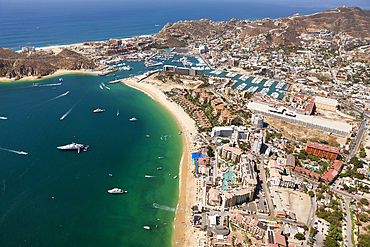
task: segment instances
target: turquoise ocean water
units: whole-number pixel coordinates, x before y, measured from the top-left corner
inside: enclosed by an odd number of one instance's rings
[[[143,73],[147,70],[142,63],[128,63],[134,71],[117,72],[117,78],[86,75],[65,75],[61,85],[56,77],[41,81],[36,86],[31,82],[0,83],[0,116],[7,116],[9,120],[0,120],[0,246],[171,246],[172,224],[178,199],[178,181],[172,177],[178,175],[182,149],[182,142],[178,127],[172,116],[161,106],[143,93],[121,84],[107,85],[110,89],[100,89],[99,85],[115,79]],[[75,1],[37,0],[33,1],[19,0],[0,0],[0,46],[18,51],[21,46],[44,46],[121,38],[157,33],[168,22],[206,18],[216,21],[228,20],[234,18],[253,20],[266,17],[275,18],[290,16],[296,13],[309,14],[346,4],[369,8],[367,1],[333,1],[328,6],[311,0],[309,4],[272,3],[248,1],[154,1],[85,0]],[[73,142],[90,145],[89,151],[82,153],[60,151],[55,147]],[[123,195],[109,195],[107,190],[117,186],[129,192]],[[104,113],[94,115],[93,110],[98,107],[106,109]],[[134,123],[127,120],[134,116],[140,120]],[[21,155],[11,151],[25,151],[29,155]],[[154,229],[149,231],[143,229],[144,224]],[[167,135],[167,141],[161,140],[162,135]],[[63,115],[67,116],[61,121]]]
[[[161,106],[143,93],[121,84],[107,85],[110,89],[100,90],[99,83],[108,81],[109,77],[104,77],[81,75],[65,75],[61,85],[52,85],[59,83],[58,78],[45,79],[35,86],[32,82],[0,83],[0,115],[7,116],[9,120],[0,120],[0,147],[17,151],[25,151],[29,155],[23,155],[0,149],[0,172],[2,184],[0,194],[0,246],[169,246],[171,242],[173,220],[178,198],[178,181],[172,177],[179,174],[179,165],[182,153],[182,142],[178,127],[172,116]],[[73,141],[91,146],[88,152],[60,151],[56,147]],[[129,192],[120,196],[108,194],[107,190],[117,186]],[[103,113],[92,113],[98,107],[106,109]],[[143,230],[144,224],[150,226],[152,231]],[[128,118],[137,117],[138,122],[130,122]],[[71,112],[63,119],[59,119],[72,108]],[[167,141],[161,139],[161,135],[167,135]],[[56,98],[68,91],[68,95]]]

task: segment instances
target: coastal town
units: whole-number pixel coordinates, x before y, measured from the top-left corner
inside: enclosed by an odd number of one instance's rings
[[[268,19],[251,22],[231,22],[233,28],[221,33],[216,30],[206,37],[192,36],[182,33],[180,29],[173,30],[182,43],[174,47],[168,44],[168,39],[154,35],[45,48],[23,47],[20,54],[59,54],[64,48],[82,55],[98,65],[94,68],[82,69],[78,71],[112,77],[111,83],[123,83],[146,92],[163,105],[173,114],[179,123],[184,141],[186,158],[181,168],[180,200],[174,225],[178,238],[174,238],[173,246],[349,246],[369,246],[370,238],[370,167],[370,87],[370,40],[327,29],[315,29],[297,36],[298,43],[278,44],[272,41],[281,38],[288,30],[284,23]],[[273,26],[267,34],[245,35],[242,29],[253,26]],[[134,64],[140,62],[146,73],[121,79],[115,75],[122,71],[135,71]]]

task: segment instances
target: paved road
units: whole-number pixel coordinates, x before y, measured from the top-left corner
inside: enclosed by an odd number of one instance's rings
[[[346,161],[348,162],[357,152],[362,140],[364,132],[366,126],[367,120],[362,121],[362,122],[356,135],[356,137],[354,141],[352,141],[349,151],[349,155],[347,157]]]
[[[264,161],[265,160],[261,159],[261,162],[258,167],[260,172],[260,179],[262,179],[262,187],[266,197],[269,208],[270,216],[273,217],[275,216],[274,208],[272,202],[269,191],[266,180],[266,176],[264,166]]]
[[[347,222],[346,228],[346,232],[347,246],[349,247],[353,247],[352,241],[351,239],[351,235],[352,221],[350,212],[349,207],[349,199],[347,198],[344,199],[344,204],[346,212],[346,224]]]

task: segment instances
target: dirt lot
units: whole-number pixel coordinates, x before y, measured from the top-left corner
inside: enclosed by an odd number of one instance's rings
[[[299,125],[290,123],[280,120],[271,117],[265,116],[265,122],[281,132],[285,137],[292,139],[298,140],[298,141],[303,139],[321,141],[328,141],[329,144],[333,144],[338,143],[344,146],[346,142],[346,138],[336,136],[327,134],[317,130]]]
[[[279,198],[283,200],[283,201],[279,200],[275,200],[281,202],[276,206],[282,208],[295,213],[297,218],[297,221],[300,222],[307,223],[311,208],[311,203],[310,198],[307,194],[289,189],[287,189],[279,187],[272,187],[271,190],[275,198]],[[275,190],[279,192],[279,197],[276,195]],[[287,208],[287,205],[289,205],[290,209]]]

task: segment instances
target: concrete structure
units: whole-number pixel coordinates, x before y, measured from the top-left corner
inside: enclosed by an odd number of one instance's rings
[[[316,108],[321,109],[333,111],[336,111],[338,105],[338,101],[334,99],[326,98],[318,96],[316,96],[314,101],[315,103]]]
[[[240,159],[241,155],[243,152],[242,150],[238,148],[230,147],[229,143],[224,145],[218,148],[220,156],[223,158],[232,160],[233,162],[238,163]]]
[[[320,157],[330,159],[335,159],[337,158],[339,153],[339,149],[337,147],[333,147],[329,145],[319,143],[308,141],[305,149],[308,154],[311,154]]]
[[[172,72],[178,74],[184,75],[197,76],[202,76],[203,74],[203,70],[199,69],[191,68],[187,68],[174,66],[168,65],[164,65],[163,67],[163,71],[168,72]]]
[[[198,51],[199,49],[199,52],[200,54],[205,53],[209,52],[208,51],[208,47],[204,45],[200,45]]]
[[[349,135],[352,131],[352,126],[349,124],[337,121],[335,121],[319,117],[306,115],[297,114],[295,117],[284,114],[275,113],[273,112],[269,112],[269,106],[265,104],[255,102],[251,102],[246,106],[255,113],[262,114],[268,116],[288,122],[320,130],[325,132],[332,133],[336,135],[345,137]]]
[[[222,199],[222,208],[232,207],[236,205],[239,205],[245,202],[252,201],[254,194],[255,188],[247,187],[243,188],[241,188],[235,189],[231,191],[227,191],[223,192]]]
[[[234,128],[231,126],[227,126],[223,127],[214,127],[212,128],[211,137],[231,137],[234,131]]]

